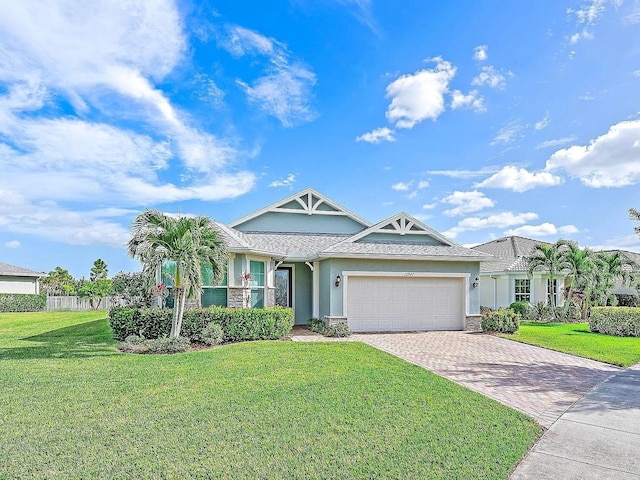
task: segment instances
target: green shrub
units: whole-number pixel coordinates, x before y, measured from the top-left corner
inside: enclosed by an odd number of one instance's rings
[[[224,342],[224,333],[222,328],[219,324],[211,322],[204,327],[202,331],[200,336],[202,341],[203,342],[209,345],[218,345]]]
[[[130,335],[125,338],[125,340],[120,344],[119,349],[122,351],[128,353],[136,353],[138,354],[149,353],[149,347],[145,343],[145,338],[137,335]]]
[[[590,331],[610,335],[640,337],[640,308],[634,307],[591,307],[591,312],[589,320]]]
[[[187,351],[190,347],[190,342],[188,338],[184,337],[163,337],[144,341],[142,344],[148,346],[148,353],[161,354],[166,354],[181,353]]]
[[[520,301],[516,302],[513,302],[509,307],[510,309],[524,317],[528,314],[529,307],[530,309],[529,303]]]
[[[502,308],[488,313],[483,316],[481,324],[482,330],[486,332],[505,333],[515,333],[518,329],[521,315],[510,309],[506,309]]]
[[[47,295],[45,292],[40,294],[0,294],[0,312],[36,312],[45,310]]]
[[[483,315],[489,312],[493,311],[490,307],[484,306],[480,306],[480,313]]]
[[[154,339],[169,335],[171,330],[172,316],[172,311],[168,309],[154,308],[142,308],[138,309],[126,307],[113,307],[109,312],[109,322],[116,339],[122,340],[131,335],[135,335],[142,336],[148,339]]]
[[[330,326],[325,329],[324,335],[328,337],[347,337],[351,335],[351,331],[346,323],[337,323]]]
[[[326,326],[324,321],[320,319],[316,318],[310,318],[308,321],[308,329],[313,332],[320,333],[324,333]]]
[[[614,294],[617,300],[617,306],[622,307],[640,307],[640,295],[634,294],[636,295],[630,294]]]
[[[543,322],[551,321],[555,320],[552,317],[552,312],[550,306],[541,301],[530,307],[527,317],[528,320]]]
[[[278,307],[243,309],[228,309],[217,307],[213,310],[220,314],[220,323],[225,334],[225,341],[240,341],[270,339],[280,339],[289,333],[294,324],[294,319],[293,310],[289,308]]]

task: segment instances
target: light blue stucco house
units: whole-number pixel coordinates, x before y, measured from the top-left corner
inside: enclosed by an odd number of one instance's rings
[[[406,213],[399,213],[378,223],[373,224],[312,189],[306,189],[226,225],[218,224],[219,230],[227,242],[231,254],[226,278],[222,285],[206,287],[202,299],[202,306],[217,305],[240,307],[286,306],[294,308],[296,324],[306,324],[310,317],[323,318],[329,322],[346,321],[353,331],[476,330],[479,322],[479,295],[478,282],[480,261],[490,259],[490,255],[460,246]]]

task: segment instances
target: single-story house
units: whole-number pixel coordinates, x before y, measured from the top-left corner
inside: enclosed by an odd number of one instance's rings
[[[1,262],[0,263],[0,293],[36,294],[40,293],[39,284],[39,279],[47,275],[43,272],[39,272]]]
[[[201,299],[202,306],[215,305],[242,307],[243,303],[253,307],[279,305],[294,308],[295,324],[306,324],[311,317],[323,318],[329,322],[346,321],[353,331],[461,330],[478,328],[480,299],[478,284],[481,261],[491,258],[488,254],[460,246],[418,220],[403,212],[373,224],[312,189],[306,189],[225,225],[218,224],[219,230],[227,242],[230,253],[227,275],[222,285],[207,285]]]
[[[623,250],[606,250],[605,252],[609,254],[619,252],[635,263],[635,267],[627,266],[623,267],[637,279],[640,279],[640,253]],[[616,281],[616,287],[612,293],[615,294],[636,295],[640,292],[632,285],[623,285],[622,279],[618,278]]]
[[[507,307],[513,302],[522,301],[534,304],[541,302],[546,303],[550,300],[551,291],[548,272],[541,270],[534,271],[532,276],[528,275],[529,263],[529,258],[537,244],[545,244],[545,242],[518,236],[504,237],[472,247],[476,251],[492,255],[495,260],[487,262],[481,262],[480,269],[480,304],[493,309]],[[554,277],[555,304],[559,306],[563,304],[565,283],[568,279],[565,272],[561,272]]]

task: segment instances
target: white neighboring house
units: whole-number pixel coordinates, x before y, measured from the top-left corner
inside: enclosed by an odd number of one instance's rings
[[[45,277],[46,273],[31,270],[1,262],[0,263],[0,293],[35,294],[40,293],[40,287],[39,283],[40,278]]]
[[[480,263],[480,305],[495,309],[508,306],[515,301],[522,301],[534,304],[539,302],[548,303],[550,294],[549,275],[543,270],[536,270],[532,276],[528,276],[529,258],[537,244],[549,244],[546,242],[517,236],[501,237],[489,242],[472,247],[475,250],[493,255],[496,260]],[[564,292],[566,276],[563,272],[554,276],[555,288],[555,299],[556,305],[561,306],[564,300]]]
[[[626,256],[627,258],[636,263],[637,267],[631,268],[625,265],[625,269],[630,272],[633,273],[636,278],[640,277],[640,253],[633,252],[625,250],[606,250],[605,252],[609,254],[619,252]],[[622,286],[622,279],[618,278],[616,281],[616,288],[611,292],[614,294],[619,294],[636,295],[640,292],[634,288],[630,286]]]

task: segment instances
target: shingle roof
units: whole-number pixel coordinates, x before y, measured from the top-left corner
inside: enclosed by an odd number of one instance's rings
[[[244,232],[243,234],[248,243],[253,249],[262,251],[271,252],[277,255],[293,258],[309,258],[314,256],[319,252],[334,244],[339,243],[352,235],[324,234],[285,233],[261,232]]]
[[[498,260],[494,262],[481,262],[480,269],[480,273],[503,272],[527,272],[529,263],[528,258],[537,244],[549,244],[547,242],[516,236],[504,237],[472,247],[475,250],[493,255]]]
[[[44,272],[39,272],[32,270],[12,265],[6,263],[0,262],[0,275],[9,276],[39,277],[42,277],[46,275]]]
[[[374,255],[407,256],[438,257],[442,258],[449,257],[467,257],[470,259],[477,259],[481,257],[489,259],[490,255],[479,252],[457,245],[438,245],[419,243],[373,242],[342,242],[331,246],[322,251],[321,254],[333,254],[337,256],[342,254],[349,255]]]

